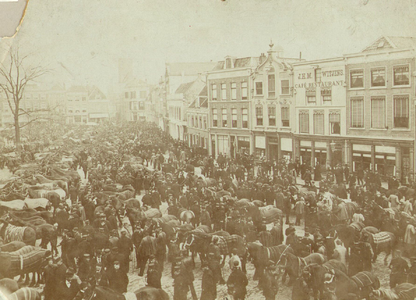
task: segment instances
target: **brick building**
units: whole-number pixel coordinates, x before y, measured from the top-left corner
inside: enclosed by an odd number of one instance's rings
[[[347,132],[349,140],[348,145],[348,160],[351,168],[355,169],[360,166],[374,170],[384,175],[394,175],[405,181],[407,177],[413,178],[415,167],[415,93],[415,62],[416,38],[400,37],[381,37],[368,47],[359,53],[345,55],[346,64],[347,106]]]

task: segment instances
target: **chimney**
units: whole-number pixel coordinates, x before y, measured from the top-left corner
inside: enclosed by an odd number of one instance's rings
[[[259,61],[261,65],[266,59],[266,57],[264,53],[261,53],[260,58],[259,56]]]
[[[300,52],[299,60],[300,59],[301,61],[302,57],[302,52]]]

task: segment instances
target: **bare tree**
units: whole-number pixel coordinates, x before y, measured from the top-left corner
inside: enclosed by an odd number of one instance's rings
[[[16,150],[19,154],[21,150],[20,132],[21,128],[37,120],[38,117],[30,118],[30,116],[33,112],[27,111],[21,107],[21,102],[23,98],[25,89],[28,84],[48,72],[47,70],[39,66],[32,66],[27,63],[28,55],[20,57],[18,49],[14,48],[11,48],[7,57],[4,62],[0,64],[0,92],[4,94],[14,119],[15,140]],[[22,115],[27,115],[28,121],[24,124],[20,124],[19,120]]]

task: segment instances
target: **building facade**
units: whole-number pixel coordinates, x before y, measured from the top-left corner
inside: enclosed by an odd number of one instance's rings
[[[416,38],[392,37],[381,37],[360,53],[345,55],[346,63],[347,107],[347,132],[349,140],[348,149],[350,167],[354,170],[358,167],[367,168],[386,176],[395,176],[404,182],[409,178],[414,178],[415,162],[415,76]]]
[[[209,135],[208,130],[208,97],[206,85],[202,90],[198,96],[189,106],[186,113],[187,117],[188,135],[188,145],[191,147],[203,149],[207,150],[208,148]]]
[[[271,43],[267,57],[263,54],[260,56],[259,65],[252,76],[252,90],[253,94],[251,104],[251,113],[252,132],[254,139],[254,154],[258,157],[266,157],[271,160],[277,160],[284,157],[289,160],[293,157],[293,130],[295,115],[293,93],[293,72],[292,63],[301,61],[299,59],[287,58],[283,58],[281,47],[275,51]]]
[[[217,157],[220,153],[230,157],[235,157],[237,153],[242,153],[251,154],[254,150],[254,137],[251,132],[252,126],[251,107],[250,103],[252,96],[253,83],[251,79],[252,75],[259,63],[259,57],[234,58],[229,56],[223,61],[218,62],[214,70],[207,73],[208,106],[209,116],[209,154]]]
[[[150,86],[146,82],[133,78],[126,82],[123,89],[122,94],[121,115],[121,120],[128,121],[144,121],[148,120],[146,113],[146,102],[148,97],[150,93]]]
[[[346,116],[346,105],[345,66],[344,57],[311,61],[306,61],[293,64],[295,111],[294,129],[295,137],[294,149],[296,158],[299,158],[301,163],[306,163],[313,167],[318,163],[322,166],[333,166],[346,163],[346,143],[347,139]]]

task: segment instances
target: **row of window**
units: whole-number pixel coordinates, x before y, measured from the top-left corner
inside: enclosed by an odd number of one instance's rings
[[[408,86],[410,83],[410,70],[409,65],[399,65],[393,67],[392,78],[393,86]],[[370,69],[370,87],[386,87],[386,83],[388,80],[387,76],[386,67],[378,67]],[[355,69],[350,71],[350,88],[364,88],[364,69]]]
[[[69,97],[68,102],[76,101],[80,101],[81,98],[82,101],[86,101],[88,99],[86,97],[82,97],[80,98],[70,99]]]
[[[170,116],[174,119],[181,120],[182,118],[182,112],[180,107],[169,107],[169,116]]]
[[[326,103],[330,103],[332,100],[332,88],[321,88],[321,92],[320,93],[321,99],[324,104]],[[316,103],[317,99],[317,97],[316,88],[307,88],[305,94],[307,103]]]
[[[206,117],[199,116],[193,116],[195,115],[189,116],[188,114],[188,126],[191,127],[202,129],[207,129],[207,121]]]
[[[314,110],[313,115],[313,134],[325,135],[325,115],[323,110]],[[329,115],[329,130],[330,134],[341,134],[340,119],[340,111],[331,111]],[[305,133],[310,134],[309,121],[309,110],[299,110],[299,133]]]
[[[142,100],[141,102],[130,102],[130,110],[144,110],[145,108],[145,104]]]
[[[232,82],[232,83],[228,85],[230,90],[228,94],[227,91],[227,83],[222,83],[218,87],[216,83],[211,85],[211,89],[212,101],[222,100],[223,101],[227,101],[229,96],[231,101],[232,100],[238,100],[237,95],[237,84],[236,82]],[[247,100],[248,98],[248,83],[246,82],[240,82],[239,85],[240,95],[239,100]],[[219,99],[218,95],[219,96],[220,94],[221,98]],[[219,87],[220,91],[217,91]]]
[[[268,77],[268,81],[267,92],[268,98],[275,98],[276,96],[275,74],[269,74]],[[283,95],[289,95],[290,93],[290,84],[288,79],[283,79],[285,80],[281,80],[280,90],[280,94]],[[263,82],[255,82],[255,86],[256,96],[262,96],[264,95],[264,91]]]
[[[290,127],[290,112],[289,107],[281,107],[281,127]],[[276,126],[276,106],[268,106],[268,126]],[[263,117],[263,106],[257,106],[255,110],[256,116],[256,126],[264,126]],[[248,108],[241,108],[241,128],[248,128]],[[231,128],[238,128],[238,117],[237,108],[231,108]],[[228,127],[228,118],[227,109],[223,108],[221,111],[221,127]],[[212,111],[212,127],[218,127],[218,109],[214,108]]]
[[[136,99],[136,91],[133,91],[129,92],[125,92],[125,98],[127,99],[131,98],[129,99]],[[140,98],[142,99],[147,97],[147,92],[145,91],[140,91]]]
[[[409,95],[398,95],[393,97],[393,124],[394,128],[409,128]],[[376,129],[386,129],[386,117],[387,115],[386,96],[373,96],[370,100],[370,108],[371,128]],[[351,128],[364,128],[365,112],[365,108],[364,97],[354,97],[350,99],[351,111]]]
[[[68,110],[68,113],[76,113],[77,114],[82,112],[79,110],[75,110],[75,112],[72,110]],[[88,112],[86,110],[82,110],[83,114],[84,113]]]

